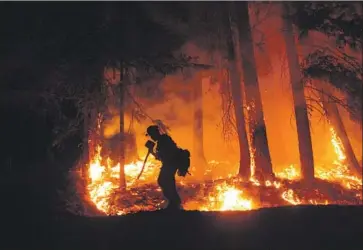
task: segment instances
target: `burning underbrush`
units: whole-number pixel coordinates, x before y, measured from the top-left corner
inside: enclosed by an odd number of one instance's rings
[[[308,204],[314,205],[323,204],[345,204],[356,205],[361,204],[362,180],[351,175],[346,166],[341,164],[337,161],[330,168],[321,166],[316,171],[317,181],[307,190],[299,180],[299,172],[295,166],[285,167],[283,172],[276,173],[276,179],[272,181],[266,181],[262,182],[252,178],[248,182],[244,182],[238,178],[225,175],[215,179],[198,182],[192,176],[185,178],[177,178],[178,190],[183,201],[184,209],[189,210],[212,211],[252,210],[264,207],[274,207],[278,206]],[[161,190],[156,184],[156,180],[159,169],[159,163],[154,161],[148,163],[140,180],[135,180],[142,168],[142,160],[125,165],[125,171],[128,189],[121,192],[118,186],[119,165],[113,165],[109,159],[104,167],[101,163],[100,146],[95,156],[89,167],[89,182],[87,188],[89,199],[97,208],[101,212],[108,215],[122,215],[133,212],[158,210],[164,206]],[[219,163],[212,160],[206,170],[206,174],[222,169],[227,163]]]
[[[354,191],[342,189],[340,185],[335,185],[331,183],[320,181],[316,182],[313,188],[308,190],[301,188],[301,183],[292,181],[274,181],[273,183],[267,182],[263,185],[256,185],[256,182],[243,182],[236,178],[232,178],[225,180],[220,180],[203,183],[183,185],[178,185],[178,190],[184,202],[184,208],[187,210],[212,211],[240,211],[251,210],[266,207],[274,207],[278,206],[308,204],[314,205],[329,204],[346,204],[357,205],[361,203],[359,198]],[[163,201],[161,193],[157,186],[153,185],[142,185],[144,186],[131,188],[126,192],[122,193],[117,191],[113,192],[108,201],[110,205],[107,214],[123,214],[140,211],[150,211],[160,209],[163,205]]]
[[[344,204],[357,205],[361,204],[360,190],[351,190],[343,188],[341,185],[319,180],[315,183],[313,187],[308,189],[301,188],[301,184],[299,181],[277,180],[261,184],[255,181],[243,182],[237,178],[231,178],[199,183],[178,184],[178,191],[184,202],[184,209],[189,210],[212,211],[238,211],[251,210],[266,207],[274,207],[278,206],[308,204],[314,205],[323,204]],[[104,212],[107,214],[116,214],[120,215],[140,211],[150,211],[159,209],[163,207],[163,200],[161,191],[155,184],[146,184],[144,185],[131,187],[125,192],[121,192],[117,189],[113,190],[107,200],[108,207]]]
[[[346,157],[340,141],[331,129],[331,144],[334,150],[336,159],[329,165],[315,165],[315,181],[308,189],[301,181],[298,166],[292,165],[281,168],[279,172],[275,171],[275,178],[271,180],[259,180],[253,177],[248,181],[243,181],[237,177],[238,165],[228,162],[209,161],[205,170],[203,180],[194,177],[192,168],[192,175],[185,178],[177,177],[177,184],[179,193],[183,201],[183,207],[187,210],[214,211],[242,211],[276,206],[308,204],[312,205],[331,204],[357,205],[362,204],[362,179],[351,174],[345,161]],[[76,167],[77,171],[72,172],[74,182],[82,201],[77,207],[84,207],[78,214],[91,215],[99,214],[110,215],[122,215],[142,211],[151,211],[160,209],[165,206],[160,188],[156,185],[160,164],[151,157],[146,165],[141,178],[137,180],[143,164],[142,159],[125,165],[124,167],[127,189],[122,191],[119,187],[120,168],[119,164],[115,164],[108,158],[102,160],[102,146],[97,145],[91,161],[87,167],[86,179],[81,177],[81,166]],[[96,207],[93,211],[86,207]],[[80,187],[84,187],[80,193]]]

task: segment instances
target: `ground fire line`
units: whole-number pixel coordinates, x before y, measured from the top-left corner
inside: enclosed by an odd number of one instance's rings
[[[332,127],[330,127],[331,143],[334,149],[336,156],[331,166],[316,166],[315,173],[317,181],[309,190],[304,189],[299,181],[299,169],[293,165],[287,166],[283,171],[275,173],[277,178],[273,181],[266,181],[262,182],[252,177],[248,182],[241,181],[238,177],[222,176],[213,180],[206,180],[202,183],[196,181],[192,178],[178,178],[178,188],[184,203],[183,207],[187,210],[214,211],[251,210],[266,207],[307,204],[315,205],[328,204],[346,204],[355,205],[362,204],[362,180],[349,172],[348,167],[343,163],[346,157],[340,141]],[[119,164],[113,164],[111,160],[102,161],[101,152],[102,146],[97,144],[94,156],[87,167],[88,171],[87,195],[100,212],[109,215],[123,215],[129,213],[148,210],[156,210],[161,208],[163,199],[160,190],[156,185],[156,179],[159,169],[160,163],[152,159],[146,164],[143,175],[137,180],[137,176],[140,172],[143,162],[136,161],[125,165],[125,172],[128,190],[121,192],[119,188]],[[215,161],[210,161],[206,170],[206,175],[222,163]]]

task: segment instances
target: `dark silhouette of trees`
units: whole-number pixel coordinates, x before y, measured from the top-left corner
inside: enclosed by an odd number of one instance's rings
[[[295,7],[295,14],[291,16],[293,21],[300,30],[300,39],[306,38],[310,31],[317,31],[326,35],[327,37],[335,39],[335,47],[326,45],[318,48],[308,55],[307,55],[302,64],[304,79],[308,86],[311,87],[319,93],[319,100],[322,104],[324,112],[342,142],[347,158],[348,165],[353,173],[360,175],[361,169],[354,153],[340,116],[337,105],[340,105],[348,111],[352,120],[361,125],[362,105],[362,83],[363,77],[362,64],[355,58],[354,53],[361,53],[362,47],[363,20],[361,4],[352,2],[320,3],[296,3],[292,5]],[[340,100],[334,96],[334,92],[333,87],[345,94],[345,100]],[[353,54],[348,52],[347,48],[351,49]]]

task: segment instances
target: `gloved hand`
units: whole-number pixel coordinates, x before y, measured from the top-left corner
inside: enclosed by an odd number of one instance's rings
[[[155,147],[155,142],[154,142],[150,140],[149,140],[145,143],[145,147],[146,147],[150,150],[148,151],[153,151],[154,145]]]

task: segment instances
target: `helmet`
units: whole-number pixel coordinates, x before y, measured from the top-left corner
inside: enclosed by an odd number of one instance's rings
[[[154,125],[150,126],[147,128],[147,131],[146,136],[150,136],[149,135],[158,133],[158,134],[160,133],[159,130],[158,126]]]

